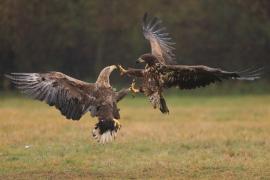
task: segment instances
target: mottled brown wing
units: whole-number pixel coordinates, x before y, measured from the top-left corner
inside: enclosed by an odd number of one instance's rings
[[[246,70],[241,72],[231,72],[205,66],[193,66],[173,65],[166,65],[168,66],[163,66],[162,69],[163,74],[161,78],[162,78],[163,86],[166,88],[174,87],[178,87],[181,89],[193,89],[199,87],[204,87],[212,83],[219,82],[223,80],[229,79],[246,80],[254,80],[260,78],[260,73],[258,72],[262,70],[261,68],[257,69]]]
[[[44,101],[51,106],[54,106],[61,111],[62,114],[68,119],[79,120],[83,114],[87,112],[91,106],[93,106],[95,102],[95,97],[92,95],[95,87],[94,84],[87,83],[70,77],[62,73],[58,72],[51,72],[47,73],[13,73],[6,75],[15,85],[19,89],[24,93],[33,98],[42,101]]]
[[[166,32],[166,28],[161,26],[161,20],[155,17],[153,18],[148,18],[148,16],[146,12],[143,18],[143,33],[145,38],[150,41],[150,42],[152,53],[158,59],[160,63],[165,64],[176,64],[175,58],[175,54],[173,52],[175,43],[170,40],[172,40],[169,35],[170,34]]]

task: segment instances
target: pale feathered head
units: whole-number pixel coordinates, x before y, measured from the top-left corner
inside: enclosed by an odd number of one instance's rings
[[[100,73],[97,79],[96,84],[98,84],[100,86],[111,87],[110,84],[110,78],[109,78],[111,73],[112,73],[113,70],[117,69],[117,66],[113,65],[109,66],[108,66],[103,69]]]

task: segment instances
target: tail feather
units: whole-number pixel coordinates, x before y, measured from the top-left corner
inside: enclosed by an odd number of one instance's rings
[[[93,137],[99,142],[103,144],[110,142],[114,140],[116,136],[118,131],[119,131],[121,126],[118,120],[115,119],[111,120],[101,119],[96,125],[92,132]]]
[[[162,113],[169,113],[169,110],[166,104],[166,102],[164,98],[159,92],[156,92],[154,93],[149,96],[149,100],[154,108],[157,108],[158,107]]]
[[[166,102],[164,98],[163,97],[162,95],[160,98],[160,111],[163,113],[169,113],[169,110],[166,104]]]

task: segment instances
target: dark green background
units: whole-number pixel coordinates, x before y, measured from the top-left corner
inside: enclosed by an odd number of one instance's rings
[[[203,64],[223,68],[227,70],[236,70],[252,66],[262,66],[266,67],[264,78],[270,78],[267,72],[270,60],[270,1],[266,0],[177,0],[138,0],[134,1],[122,0],[100,0],[96,1],[90,0],[0,0],[0,88],[8,89],[9,83],[2,77],[5,72],[29,72],[60,71],[75,77],[91,81],[95,79],[102,67],[112,64],[122,64],[126,66],[135,66],[135,60],[141,54],[149,51],[149,46],[141,32],[141,19],[145,11],[161,18],[176,43],[177,62],[188,64]],[[124,78],[123,82],[128,80]]]

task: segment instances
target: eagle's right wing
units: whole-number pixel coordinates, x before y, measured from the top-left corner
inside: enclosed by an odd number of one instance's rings
[[[124,88],[120,90],[121,91],[116,92],[116,102],[118,102],[122,100],[130,91],[129,88]]]
[[[262,68],[254,69],[248,69],[241,72],[233,71],[232,72],[200,65],[196,66],[174,65],[166,65],[162,67],[163,74],[162,79],[163,84],[164,88],[177,87],[181,89],[194,89],[200,87],[204,87],[212,83],[218,82],[229,79],[244,80],[252,80],[259,79],[260,77]]]
[[[59,72],[51,72],[47,73],[12,73],[4,75],[11,80],[14,85],[24,93],[33,98],[42,101],[44,101],[51,106],[54,106],[61,111],[62,115],[63,115],[68,119],[79,120],[83,114],[85,114],[90,108],[90,107],[95,105],[95,99],[97,99],[93,96],[93,92],[95,89],[95,85],[78,80]]]

